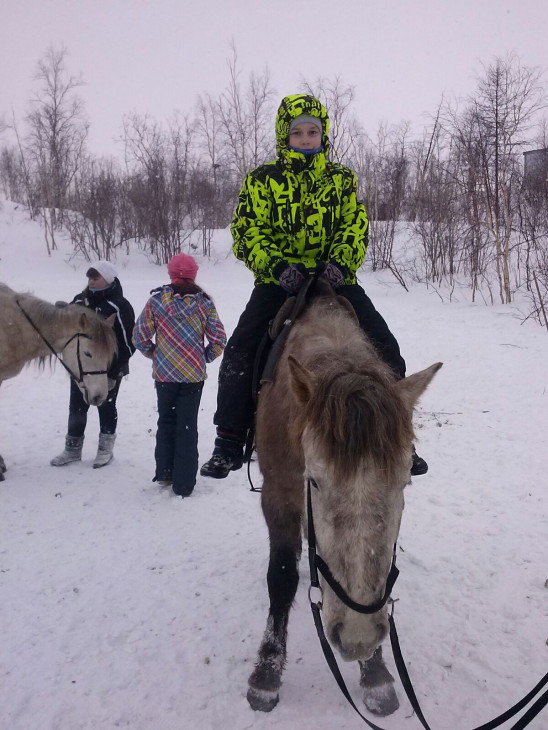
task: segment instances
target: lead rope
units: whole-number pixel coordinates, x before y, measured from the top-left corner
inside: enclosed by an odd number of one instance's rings
[[[424,728],[430,730],[429,726],[424,717],[417,698],[402,654],[394,619],[393,612],[389,619],[391,645],[395,662],[402,685],[413,708]],[[492,720],[478,727],[473,730],[493,730],[513,717],[535,698],[540,691],[548,682],[548,673],[546,673],[533,689],[521,700],[506,711]],[[540,712],[548,703],[548,692],[547,690],[509,730],[523,730]]]
[[[347,597],[343,590],[331,574],[327,566],[316,553],[316,539],[312,512],[311,489],[310,479],[307,485],[307,513],[310,579],[309,596],[313,618],[325,659],[340,689],[351,706],[367,725],[374,730],[384,730],[370,721],[359,711],[350,694],[338,667],[337,661],[325,634],[321,618],[322,594],[318,571],[320,571],[333,590],[346,605],[359,607],[353,609],[370,614],[370,607],[360,606]],[[383,600],[390,600],[392,610],[388,619],[389,623],[391,645],[398,674],[408,699],[414,711],[425,730],[431,730],[418,701],[402,654],[394,618],[394,602],[388,596],[397,576],[391,578],[395,564],[395,549],[393,561]],[[493,730],[514,716],[533,700],[548,682],[548,672],[527,695],[508,710],[492,720],[473,730]],[[524,730],[548,703],[548,689],[527,711],[510,730]],[[329,571],[329,576],[345,597],[343,598],[326,577],[323,566]],[[319,599],[313,600],[312,591],[319,591]]]

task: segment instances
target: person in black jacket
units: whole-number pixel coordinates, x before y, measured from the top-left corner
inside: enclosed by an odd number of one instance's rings
[[[99,260],[87,270],[88,285],[84,291],[74,297],[71,304],[78,304],[94,310],[105,318],[115,314],[114,330],[117,338],[118,352],[108,372],[109,390],[106,400],[98,407],[100,428],[98,450],[93,465],[94,469],[105,466],[112,460],[114,443],[116,438],[117,416],[116,401],[122,378],[129,373],[129,360],[135,350],[132,340],[132,334],[135,322],[134,310],[129,302],[123,295],[123,290],[113,265],[106,260]],[[50,461],[52,466],[62,466],[81,459],[89,405],[85,402],[81,391],[71,379],[68,427],[65,443],[65,449]],[[64,306],[65,302],[58,302],[57,306]]]

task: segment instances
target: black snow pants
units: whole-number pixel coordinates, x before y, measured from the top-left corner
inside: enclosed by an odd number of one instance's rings
[[[156,381],[155,386],[157,395],[158,417],[155,454],[156,468],[155,480],[172,480],[173,493],[186,497],[192,492],[195,485],[198,465],[198,431],[197,424],[199,408],[204,382],[190,383],[164,382]]]
[[[217,409],[213,420],[220,430],[237,433],[245,431],[253,425],[254,407],[252,388],[253,373],[255,357],[262,339],[270,323],[287,297],[285,292],[278,284],[260,284],[255,287],[248,303],[225,349],[219,372]],[[360,326],[369,338],[381,357],[393,370],[398,378],[405,377],[406,366],[397,342],[386,323],[360,285],[341,285],[337,290],[337,294],[347,299],[356,313]]]
[[[68,429],[68,435],[72,437],[83,437],[87,423],[87,417],[90,406],[85,401],[81,391],[71,378],[70,391]],[[98,407],[98,411],[100,427],[100,432],[106,434],[114,434],[116,431],[118,417],[116,403],[121,381],[123,376],[121,376],[115,382],[115,384],[108,392],[106,400]]]

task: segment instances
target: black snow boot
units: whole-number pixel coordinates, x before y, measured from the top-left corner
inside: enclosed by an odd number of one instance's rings
[[[425,474],[428,470],[428,465],[426,461],[418,455],[416,451],[414,445],[413,447],[412,460],[411,475],[416,476]]]
[[[172,486],[173,482],[172,473],[170,470],[165,470],[161,471],[157,471],[152,481],[157,483],[161,487],[167,487]]]
[[[243,444],[233,440],[220,437],[215,438],[215,444],[212,456],[207,462],[203,464],[200,470],[200,475],[218,479],[223,479],[227,477],[230,471],[234,471],[240,469],[243,464]]]

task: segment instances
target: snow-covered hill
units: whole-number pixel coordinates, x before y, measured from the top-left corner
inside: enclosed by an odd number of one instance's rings
[[[149,362],[137,353],[119,397],[119,434],[113,463],[103,470],[91,470],[98,429],[96,414],[90,411],[83,462],[59,469],[48,466],[50,458],[62,448],[68,412],[68,379],[62,368],[41,372],[34,365],[0,387],[0,450],[10,468],[0,488],[0,727],[10,730],[84,730],[128,727],[134,730],[266,730],[344,730],[365,727],[342,697],[323,660],[308,607],[306,561],[289,627],[289,656],[279,706],[269,715],[253,713],[245,700],[246,684],[267,617],[266,569],[269,549],[258,496],[249,492],[244,469],[221,482],[200,478],[191,499],[177,499],[151,482],[154,471],[155,397]],[[419,451],[429,462],[431,471],[408,486],[400,543],[396,615],[402,645],[418,695],[433,730],[468,730],[506,709],[530,689],[548,668],[548,568],[548,498],[546,493],[548,413],[548,337],[533,321],[521,325],[512,308],[445,301],[422,285],[407,293],[387,276],[362,275],[362,284],[397,336],[411,372],[441,359],[445,364],[425,396],[416,417]],[[68,299],[85,286],[86,261],[72,257],[66,243],[48,259],[39,226],[27,220],[23,210],[4,201],[0,210],[0,281],[50,300]],[[228,231],[217,234],[213,260],[200,262],[199,283],[212,294],[229,333],[250,293],[253,278],[231,255]],[[116,262],[126,295],[139,313],[151,288],[167,280],[165,271],[137,252]],[[218,361],[210,367],[200,411],[201,459],[208,458],[212,445]],[[413,730],[420,727],[401,691],[401,709],[378,724],[390,730]],[[342,666],[355,699],[359,700],[358,667]],[[535,730],[548,729],[547,711],[529,726]]]

